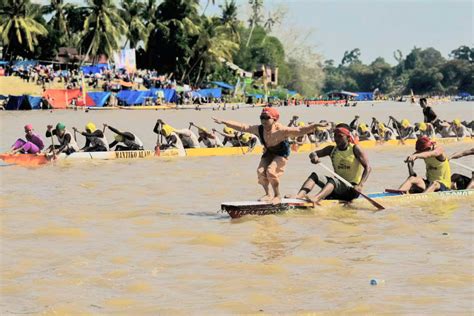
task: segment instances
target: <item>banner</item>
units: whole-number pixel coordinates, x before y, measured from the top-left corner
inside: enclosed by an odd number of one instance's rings
[[[115,52],[114,55],[114,63],[117,69],[125,69],[129,72],[135,72],[136,70],[136,58],[135,49],[123,49],[119,52]]]

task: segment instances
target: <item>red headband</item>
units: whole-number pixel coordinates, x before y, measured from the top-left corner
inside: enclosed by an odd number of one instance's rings
[[[266,107],[262,110],[262,114],[264,114],[268,115],[268,116],[276,121],[278,120],[280,115],[279,114],[278,110],[272,107]]]
[[[426,151],[426,150],[431,148],[435,143],[436,142],[431,141],[429,137],[425,136],[421,136],[423,137],[418,138],[415,148],[417,152],[421,152]]]
[[[335,134],[339,134],[337,133],[344,135],[348,137],[349,142],[354,144],[358,144],[358,139],[354,138],[354,137],[350,131],[347,128],[341,127],[337,128],[336,128],[334,132]]]

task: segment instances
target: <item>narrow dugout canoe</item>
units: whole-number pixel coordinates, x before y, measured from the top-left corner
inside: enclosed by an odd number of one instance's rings
[[[227,212],[231,218],[238,218],[247,215],[257,215],[259,216],[284,213],[289,211],[300,210],[309,210],[314,208],[312,203],[299,199],[283,199],[281,204],[273,205],[265,202],[255,201],[248,201],[226,202],[221,204],[221,212]],[[472,198],[474,195],[474,190],[457,190],[438,192],[415,194],[389,193],[387,192],[367,194],[369,197],[382,203],[384,201],[431,201],[437,198],[445,199],[452,198]],[[321,206],[328,206],[340,204],[344,202],[337,200],[324,200],[320,202]],[[366,201],[362,198],[359,198],[354,201]]]

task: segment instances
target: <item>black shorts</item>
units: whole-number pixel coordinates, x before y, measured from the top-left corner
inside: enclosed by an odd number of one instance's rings
[[[455,174],[457,173],[453,174],[452,173],[451,180],[453,184],[454,182],[456,190],[463,190],[467,188],[472,179],[466,176],[459,174]]]
[[[321,189],[328,183],[332,183],[334,187],[333,192],[327,197],[324,199],[331,200],[336,200],[351,201],[359,197],[359,193],[352,188],[354,187],[349,187],[343,182],[336,178],[326,177],[325,181],[321,181],[318,177],[316,173],[313,172],[310,177]]]

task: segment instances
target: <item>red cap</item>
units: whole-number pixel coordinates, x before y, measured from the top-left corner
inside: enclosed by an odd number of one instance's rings
[[[278,120],[280,115],[279,114],[278,110],[272,107],[266,107],[262,110],[262,114],[264,114],[268,115],[268,116],[276,121]]]
[[[33,126],[30,124],[28,124],[24,126],[25,131],[29,131],[33,130]]]
[[[419,137],[416,143],[416,147],[415,147],[417,152],[421,152],[426,151],[426,150],[431,148],[435,143],[434,142],[430,140],[430,138],[426,136]]]

